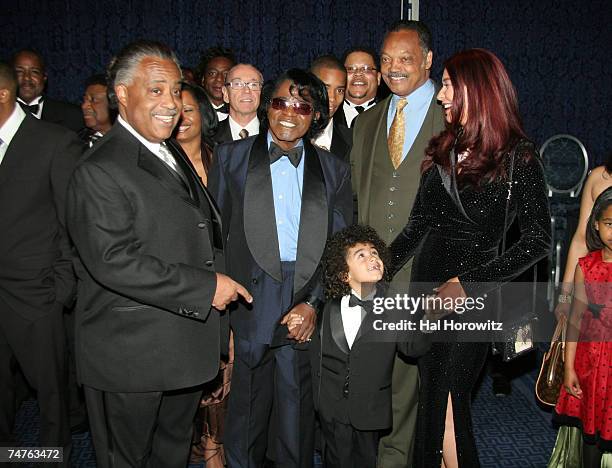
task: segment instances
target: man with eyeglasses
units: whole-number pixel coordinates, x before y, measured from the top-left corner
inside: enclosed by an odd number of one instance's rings
[[[375,105],[377,101],[377,94],[381,79],[381,75],[376,66],[376,53],[367,48],[363,47],[355,47],[345,52],[343,61],[347,74],[347,88],[344,101],[341,112],[338,113],[338,120],[343,123],[349,127],[353,126],[355,118],[362,112]]]
[[[217,113],[217,117],[220,122],[228,117],[229,112],[229,108],[228,104],[224,102],[223,93],[223,89],[229,70],[235,65],[236,61],[233,50],[217,46],[209,48],[203,52],[198,67],[198,72],[201,84],[205,91],[213,107]]]
[[[352,200],[349,165],[336,156],[309,143],[328,123],[328,106],[323,85],[312,73],[292,68],[273,82],[265,117],[268,130],[257,136],[216,146],[213,169],[209,176],[209,187],[220,209],[227,250],[227,271],[248,285],[254,299],[252,304],[240,303],[230,313],[230,321],[234,334],[235,357],[224,437],[227,462],[232,467],[263,467],[268,446],[276,466],[286,468],[309,468],[313,466],[314,444],[314,409],[308,345],[315,328],[316,308],[322,297],[318,267],[328,236],[352,222]],[[268,439],[269,426],[274,427],[275,437]]]
[[[257,68],[249,64],[237,64],[228,72],[222,92],[224,100],[229,106],[229,117],[219,123],[217,130],[213,138],[216,144],[247,138],[259,134],[259,120],[257,116],[257,110],[260,104],[261,92],[263,84],[263,77]]]
[[[310,71],[321,80],[326,87],[328,96],[330,121],[325,128],[317,138],[313,140],[313,144],[321,147],[344,159],[348,163],[350,152],[352,139],[350,129],[338,119],[334,118],[344,101],[347,79],[347,73],[342,63],[334,55],[322,55],[314,60],[311,65]]]

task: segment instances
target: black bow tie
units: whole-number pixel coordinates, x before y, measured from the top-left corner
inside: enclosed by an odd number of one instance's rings
[[[218,112],[229,114],[229,104],[227,103],[225,103],[218,107],[214,109]]]
[[[351,293],[349,301],[349,307],[353,307],[358,306],[362,307],[366,312],[371,313],[373,310],[373,300],[363,300]]]
[[[270,164],[272,164],[284,156],[288,157],[293,166],[297,168],[300,162],[302,156],[303,148],[304,147],[298,146],[288,150],[284,150],[274,142],[271,142],[269,151],[270,159]]]
[[[43,101],[39,101],[39,103],[31,105],[26,104],[20,101],[18,101],[24,111],[29,112],[34,115],[37,115],[40,107],[40,102],[42,102]]]
[[[361,113],[365,110],[364,106],[358,105],[359,106],[355,106],[355,110],[360,114]]]

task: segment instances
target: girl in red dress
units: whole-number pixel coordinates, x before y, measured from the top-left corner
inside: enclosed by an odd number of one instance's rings
[[[565,349],[565,370],[564,383],[555,410],[554,419],[561,424],[580,427],[583,437],[583,468],[601,467],[602,452],[612,452],[612,187],[600,194],[595,203],[587,227],[586,241],[590,253],[579,260],[575,273],[575,295],[568,327]]]

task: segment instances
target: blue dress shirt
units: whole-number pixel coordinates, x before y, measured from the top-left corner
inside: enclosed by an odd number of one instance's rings
[[[270,165],[277,234],[281,261],[296,261],[301,210],[304,169],[304,152],[302,148],[302,157],[297,167],[293,166],[288,157],[284,156]],[[273,139],[269,131],[267,136],[268,150]],[[301,139],[296,146],[304,146]]]
[[[428,80],[406,97],[407,103],[403,110],[405,118],[405,134],[402,161],[406,156],[413,144],[419,132],[429,108],[429,106],[435,92],[435,87],[432,81]],[[400,96],[392,95],[387,118],[387,135],[394,119],[397,106]]]

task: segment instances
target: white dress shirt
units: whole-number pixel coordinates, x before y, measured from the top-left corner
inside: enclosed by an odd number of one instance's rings
[[[26,116],[25,112],[20,105],[16,104],[14,109],[10,116],[0,128],[0,139],[2,142],[0,145],[0,165],[3,160],[9,145]]]
[[[333,116],[323,131],[315,138],[312,141],[313,144],[328,151],[331,151],[331,146],[333,135]]]
[[[358,104],[354,104],[349,101],[345,99],[343,103],[343,108],[345,115],[348,127],[351,127],[353,120],[360,114],[355,108]],[[360,105],[366,110],[376,104],[375,97],[369,101]]]
[[[42,100],[42,96],[38,96],[33,100],[29,103],[25,103],[22,99],[18,97],[17,101],[22,103],[26,105],[34,105],[39,104],[38,111],[36,114],[31,113],[31,116],[32,115],[38,119],[41,119],[43,107],[44,105],[44,100]]]
[[[117,118],[118,122],[125,128],[135,137],[148,149],[166,165],[175,171],[177,171],[176,161],[175,161],[173,156],[167,148],[164,153],[160,152],[160,148],[161,144],[148,141],[142,136],[127,122],[119,115]]]
[[[349,307],[350,294],[341,298],[340,306],[341,310],[342,323],[349,349],[351,349],[362,322],[362,311],[360,306]],[[373,292],[363,300],[371,300],[374,298],[375,292]],[[360,295],[351,289],[351,293],[360,299]]]
[[[234,141],[241,139],[239,135],[240,131],[244,129],[248,131],[248,136],[258,135],[260,123],[256,115],[245,127],[240,126],[231,116],[228,116],[231,134]]]

